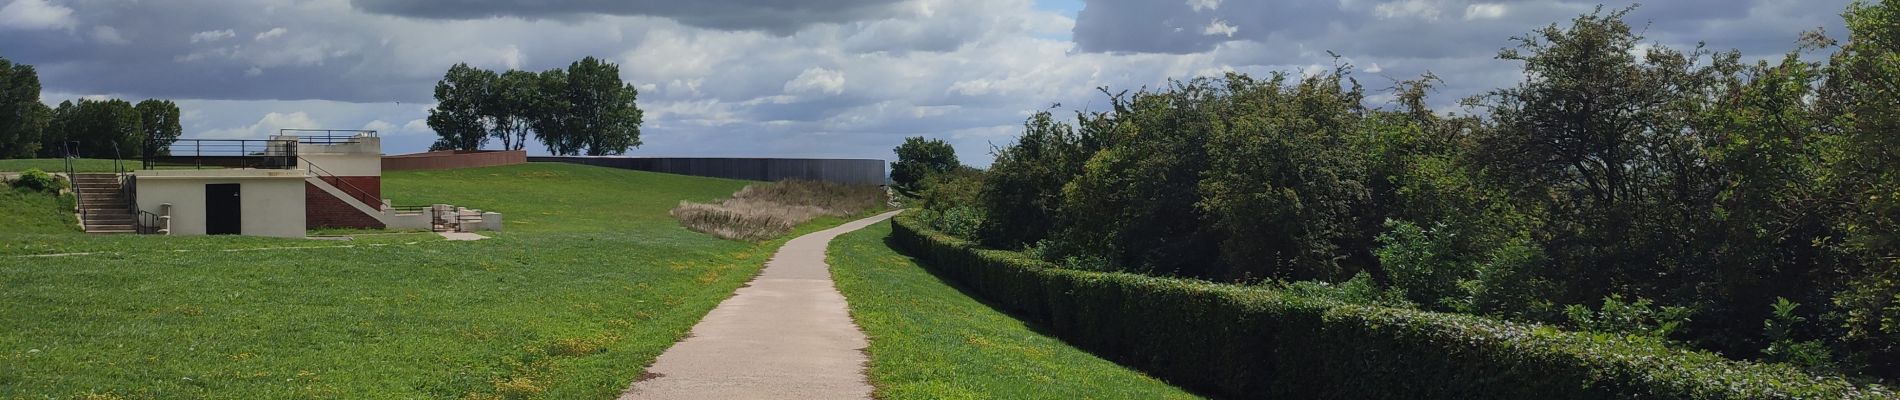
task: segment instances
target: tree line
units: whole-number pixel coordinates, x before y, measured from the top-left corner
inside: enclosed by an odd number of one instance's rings
[[[140,157],[148,144],[161,149],[176,140],[182,132],[179,107],[169,100],[149,99],[135,103],[117,99],[92,100],[86,99],[63,101],[56,107],[49,107],[40,101],[41,85],[35,69],[31,65],[17,64],[0,57],[0,158],[63,157],[70,152],[80,156],[97,158]]]
[[[943,147],[921,139],[900,145],[897,186],[916,189],[926,206],[922,218],[943,231],[1079,269],[1122,271],[1359,293],[1355,300],[1566,326],[1574,329],[1656,337],[1676,344],[1869,379],[1900,379],[1900,225],[1900,37],[1900,2],[1855,3],[1844,14],[1848,31],[1844,41],[1811,32],[1780,60],[1744,62],[1738,52],[1650,45],[1624,21],[1629,9],[1595,12],[1521,36],[1497,57],[1523,66],[1521,82],[1460,101],[1465,113],[1443,112],[1426,105],[1439,79],[1430,74],[1391,85],[1392,104],[1372,108],[1350,65],[1312,76],[1231,74],[1131,92],[1109,92],[1107,111],[1079,112],[1068,122],[1046,111],[1029,117],[1017,142],[997,149],[990,169],[976,173],[943,161]]]
[[[430,150],[479,150],[493,140],[500,141],[504,150],[523,150],[531,135],[553,155],[618,155],[641,144],[639,136],[644,113],[636,106],[638,92],[633,86],[622,82],[617,65],[590,57],[571,63],[566,69],[557,68],[541,72],[511,70],[499,73],[462,64],[451,67],[435,87],[434,96],[438,103],[431,111],[426,123],[440,136]]]

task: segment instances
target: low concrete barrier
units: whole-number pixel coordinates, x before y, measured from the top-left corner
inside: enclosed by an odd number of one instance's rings
[[[526,152],[521,150],[509,151],[440,151],[388,156],[382,157],[382,171],[454,169],[522,164],[528,162]]]
[[[710,177],[763,181],[775,181],[787,179],[802,179],[854,184],[881,185],[886,183],[885,161],[872,159],[792,159],[770,158],[669,158],[623,157],[535,156],[527,158],[531,162],[563,162],[633,170]]]

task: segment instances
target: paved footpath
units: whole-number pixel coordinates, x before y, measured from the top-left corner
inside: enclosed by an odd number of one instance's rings
[[[760,275],[710,312],[693,328],[687,338],[664,352],[648,370],[645,378],[634,383],[620,399],[838,399],[869,398],[872,390],[864,374],[867,340],[849,316],[846,300],[835,288],[825,261],[826,248],[834,237],[883,221],[898,213],[894,211],[791,239],[769,260]]]

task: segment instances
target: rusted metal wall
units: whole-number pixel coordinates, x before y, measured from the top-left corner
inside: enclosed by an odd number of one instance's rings
[[[686,175],[762,181],[775,181],[787,179],[803,179],[855,184],[883,185],[886,181],[885,161],[872,159],[794,159],[772,158],[657,158],[635,157],[556,157],[534,156],[527,159],[531,162],[563,162],[635,170]]]

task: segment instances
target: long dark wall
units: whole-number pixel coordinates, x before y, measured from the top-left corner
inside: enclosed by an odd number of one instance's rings
[[[655,158],[633,157],[568,157],[530,156],[528,162],[562,162],[645,171],[697,176],[766,181],[790,179],[818,180],[843,183],[880,185],[886,182],[885,164],[884,160],[864,159],[789,159],[767,158]]]

